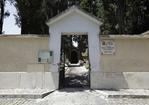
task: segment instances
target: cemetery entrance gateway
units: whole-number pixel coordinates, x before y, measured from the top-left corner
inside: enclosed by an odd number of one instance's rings
[[[81,35],[73,34],[69,34],[71,35],[62,35],[61,38],[61,53],[60,60],[59,77],[59,88],[68,87],[77,87],[86,88],[90,87],[90,65],[88,55],[88,38],[87,34]]]
[[[89,53],[90,69],[90,88],[95,88],[97,87],[96,82],[97,82],[97,78],[95,78],[99,75],[97,75],[100,71],[100,44],[99,39],[100,27],[102,23],[96,18],[83,10],[77,7],[73,6],[60,14],[58,16],[54,17],[47,22],[47,24],[49,27],[49,31],[50,35],[49,40],[49,50],[53,52],[53,61],[50,65],[49,63],[50,68],[49,71],[51,74],[52,79],[55,78],[57,79],[53,79],[57,82],[52,82],[56,84],[51,88],[56,89],[60,88],[59,87],[59,67],[60,69],[59,65],[61,56],[61,39],[62,35],[78,35],[74,33],[79,33],[79,35],[88,35],[88,47]],[[77,58],[75,61],[77,62]],[[75,49],[74,51],[76,51]],[[75,34],[72,34],[73,33]]]

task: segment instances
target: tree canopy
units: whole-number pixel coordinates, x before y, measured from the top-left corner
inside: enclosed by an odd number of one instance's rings
[[[18,16],[16,16],[16,24],[21,27],[21,33],[24,34],[48,34],[48,28],[45,23],[45,21],[58,14],[62,11],[72,6],[72,5],[76,5],[90,13],[98,17],[104,23],[101,27],[101,34],[139,34],[145,31],[149,30],[149,0],[13,0],[13,2],[16,8],[17,8]],[[3,17],[3,12],[1,12],[1,20]],[[6,0],[1,0],[1,3],[5,1]],[[3,11],[3,9],[0,10]]]

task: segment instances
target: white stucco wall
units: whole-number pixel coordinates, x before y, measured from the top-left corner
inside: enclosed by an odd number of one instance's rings
[[[4,36],[0,36],[0,72],[40,72],[49,71],[49,69],[48,64],[42,64],[38,62],[38,55],[39,51],[44,50],[48,50],[48,46],[49,40],[48,36],[44,37],[45,36],[27,35],[19,35],[21,36],[13,35],[14,36],[10,35],[11,36],[6,35]]]
[[[38,60],[38,55],[39,51],[43,50],[47,50],[48,52],[49,40],[48,36],[32,35],[18,35],[20,36],[14,35],[6,35],[4,36],[0,36],[0,89],[49,89],[49,91],[52,91],[58,88],[58,73],[54,73],[50,72],[50,68],[48,63],[39,63]]]
[[[58,70],[57,62],[58,63],[60,62],[60,58],[61,40],[61,34],[67,32],[73,33],[71,32],[78,33],[76,32],[83,33],[88,33],[89,52],[89,58],[91,66],[91,71],[96,71],[100,70],[99,63],[100,65],[100,61],[96,58],[100,58],[99,41],[99,32],[100,32],[99,28],[99,24],[96,23],[78,13],[74,11],[65,17],[58,21],[50,25],[49,30],[50,36],[49,47],[51,51],[54,51],[54,61],[52,65],[50,66],[53,68],[53,72],[57,72]]]
[[[115,44],[115,53],[113,54],[101,54],[100,58],[101,62],[100,64],[101,68],[100,72],[92,73],[91,74],[91,81],[92,83],[91,88],[95,89],[127,89],[125,88],[134,89],[149,89],[149,83],[148,85],[149,77],[149,55],[148,57],[149,51],[149,35],[110,35],[105,37],[101,37],[100,41],[107,40],[112,40]]]

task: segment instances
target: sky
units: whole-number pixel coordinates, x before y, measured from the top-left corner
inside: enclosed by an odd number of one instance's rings
[[[20,34],[21,33],[21,29],[16,25],[15,24],[15,19],[14,14],[17,14],[16,10],[14,6],[9,4],[7,1],[6,4],[5,11],[9,10],[8,11],[10,12],[10,16],[5,18],[4,20],[3,29],[4,34]]]

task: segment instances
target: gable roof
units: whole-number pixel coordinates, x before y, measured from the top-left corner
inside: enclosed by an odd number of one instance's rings
[[[60,20],[65,17],[74,12],[76,12],[81,15],[87,18],[95,23],[99,25],[103,24],[102,23],[98,18],[93,15],[90,14],[78,7],[74,6],[71,7],[67,9],[63,12],[56,16],[50,19],[45,23],[49,26],[54,23]]]

